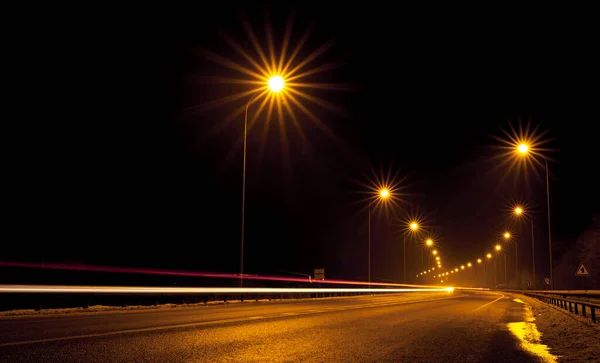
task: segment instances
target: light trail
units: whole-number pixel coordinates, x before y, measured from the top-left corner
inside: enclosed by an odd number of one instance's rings
[[[117,286],[77,286],[55,285],[0,285],[0,293],[57,293],[80,294],[84,293],[125,294],[276,294],[299,293],[346,293],[371,292],[375,293],[392,292],[451,292],[455,289],[451,287],[424,288],[426,289],[389,288],[387,289],[381,288],[254,288],[250,287],[244,288],[216,287],[139,287]]]
[[[97,266],[80,264],[35,263],[27,262],[0,261],[0,266],[11,267],[74,271],[118,273],[143,274],[152,275],[174,276],[191,277],[250,280],[292,282],[307,283],[312,283],[345,285],[395,287],[424,288],[440,288],[440,286],[434,285],[399,284],[395,283],[367,282],[347,280],[317,280],[300,277],[270,276],[258,275],[244,275],[225,273],[181,271],[141,268]]]

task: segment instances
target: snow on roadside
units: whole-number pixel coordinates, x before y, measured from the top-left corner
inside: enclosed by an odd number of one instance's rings
[[[527,296],[519,295],[519,298],[525,302],[535,318],[535,324],[542,335],[541,339],[543,344],[549,346],[553,354],[560,356],[560,362],[579,361],[583,360],[600,362],[600,324],[594,324],[589,317],[583,317]]]
[[[0,311],[0,318],[11,317],[48,315],[63,314],[89,313],[110,311],[112,312],[138,310],[151,310],[173,308],[179,308],[203,306],[206,304],[203,303],[197,303],[193,304],[167,304],[153,305],[134,305],[122,307],[120,306],[112,306],[96,305],[85,308],[81,307],[73,308],[41,309],[42,310],[25,309],[5,311]],[[235,303],[241,302],[239,301],[229,301],[226,303],[222,301],[209,301],[206,305],[215,305]],[[249,300],[250,303],[256,300]],[[261,301],[269,301],[267,300],[258,300]]]
[[[41,316],[63,314],[81,314],[105,312],[120,312],[136,310],[149,310],[175,308],[197,307],[208,305],[221,305],[241,303],[241,300],[229,300],[226,302],[220,300],[218,301],[208,301],[207,304],[202,303],[186,304],[139,305],[134,305],[122,307],[120,306],[112,306],[96,305],[85,308],[81,307],[71,308],[43,309],[39,310],[29,309],[25,309],[5,311],[0,311],[0,319],[15,317]],[[360,297],[360,295],[351,295],[349,296],[338,296],[311,298],[287,299],[250,299],[244,300],[243,304],[258,302],[275,302],[279,303],[286,302],[292,302],[302,300],[311,300],[309,301],[332,299],[348,299]],[[424,292],[409,293],[403,293],[403,295],[409,298],[414,297],[423,297]],[[441,292],[428,292],[428,294],[441,294]]]

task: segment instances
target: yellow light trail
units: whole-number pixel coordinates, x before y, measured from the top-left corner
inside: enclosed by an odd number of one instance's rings
[[[347,293],[370,292],[431,292],[442,291],[451,292],[455,289],[451,287],[417,288],[251,288],[209,287],[143,287],[121,286],[78,286],[56,285],[0,285],[0,293],[65,293],[70,294],[93,293],[120,294],[241,294],[245,293],[252,294],[317,293],[332,293],[343,292]]]

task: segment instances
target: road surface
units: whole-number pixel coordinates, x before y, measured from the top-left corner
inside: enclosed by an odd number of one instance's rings
[[[532,362],[541,361],[523,349],[519,341],[507,328],[507,323],[524,321],[525,304],[513,301],[513,296],[490,292],[472,294],[435,292],[418,294],[397,294],[276,302],[261,302],[138,311],[126,311],[12,318],[0,318],[0,362],[262,362],[298,361],[309,362]]]

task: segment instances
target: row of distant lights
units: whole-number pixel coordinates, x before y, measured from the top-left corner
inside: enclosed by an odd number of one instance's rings
[[[465,268],[470,268],[474,265],[471,262],[467,262],[466,266],[461,264],[460,269],[458,267],[447,272],[432,276],[435,278],[442,278],[449,275],[462,270],[465,270]],[[431,269],[426,271],[421,272],[417,277],[421,276],[428,273],[432,273],[432,271],[435,271],[435,267]],[[523,211],[521,207],[517,207],[514,212],[517,214],[522,214]],[[505,232],[503,236],[507,240],[511,238],[511,234],[509,232]],[[499,252],[502,250],[502,246],[498,244],[494,247],[497,252]],[[487,259],[491,259],[493,256],[491,253],[487,253],[486,256]],[[480,264],[483,262],[481,258],[477,258],[477,263]]]
[[[461,264],[460,271],[458,267],[450,271],[439,274],[432,276],[435,278],[443,278],[452,274],[456,272],[457,273],[462,270],[473,267],[473,265],[471,262],[467,262],[466,266]],[[524,155],[528,155],[531,151],[530,146],[526,143],[521,142],[517,145],[516,150],[519,154]],[[514,214],[519,217],[525,215],[524,207],[519,206],[514,207]],[[434,273],[435,268],[422,272],[416,276],[417,278],[428,273]],[[508,241],[511,237],[511,233],[507,231],[503,235],[504,239]],[[502,250],[502,246],[499,244],[494,245],[496,252],[500,252]],[[493,257],[491,253],[487,253],[485,257],[489,260]],[[481,258],[478,258],[476,263],[480,264],[483,262]],[[442,266],[438,261],[438,268]],[[442,283],[444,280],[441,280]],[[439,256],[438,259],[439,262]]]
[[[442,278],[459,271],[473,267],[472,262],[467,262],[466,266],[461,264],[460,269],[458,267],[450,271],[432,276],[435,278]],[[517,146],[517,150],[519,153],[524,155],[529,153],[530,149],[529,145],[522,143]],[[384,200],[390,196],[390,193],[387,187],[379,190],[379,197]],[[439,270],[442,266],[440,257],[437,250],[433,250],[432,253],[436,258],[437,266]],[[513,213],[518,216],[524,215],[524,209],[520,206],[516,206]],[[432,268],[417,274],[416,277],[422,276],[428,273],[435,273],[435,267]],[[409,224],[409,228],[413,231],[416,231],[420,226],[414,221]],[[433,246],[433,240],[429,237],[425,242],[428,247]],[[507,240],[511,238],[511,232],[505,232],[503,237]],[[502,250],[502,246],[498,244],[495,245],[495,249],[498,253]],[[490,259],[493,257],[491,253],[487,253],[485,258]],[[482,263],[482,259],[478,257],[477,261],[478,265]],[[442,283],[445,280],[441,280]]]

